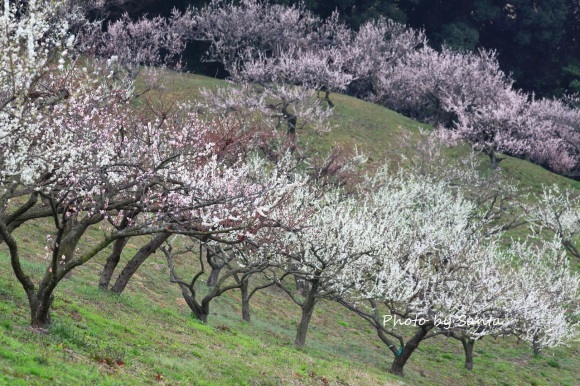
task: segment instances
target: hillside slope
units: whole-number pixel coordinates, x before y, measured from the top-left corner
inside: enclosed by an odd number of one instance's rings
[[[145,263],[122,296],[107,295],[97,289],[98,276],[106,257],[106,251],[77,271],[57,289],[51,331],[45,335],[32,332],[28,327],[28,312],[24,292],[12,274],[5,246],[0,246],[0,343],[0,384],[164,384],[267,385],[286,384],[351,385],[396,384],[425,385],[573,385],[580,376],[580,344],[544,351],[543,357],[535,357],[529,347],[512,339],[487,338],[476,344],[474,371],[463,370],[463,352],[459,341],[442,338],[433,339],[422,344],[405,369],[406,377],[402,380],[386,373],[393,357],[364,321],[335,304],[324,302],[315,310],[305,349],[296,349],[292,343],[300,313],[281,291],[271,288],[258,293],[252,301],[252,324],[242,321],[238,292],[230,292],[215,302],[207,326],[191,318],[177,286],[169,283],[169,275],[163,258],[159,253]],[[316,134],[306,130],[298,135],[320,150],[329,149],[334,143],[357,147],[369,155],[372,165],[387,160],[394,164],[405,161],[403,156],[411,153],[421,125],[384,108],[345,96],[333,95],[332,99],[337,106],[333,120],[336,126],[330,133]],[[507,157],[500,165],[515,182],[538,191],[542,185],[555,183],[580,190],[580,183],[562,178],[528,162]],[[30,262],[24,268],[37,277],[44,271],[44,241],[47,236],[41,223],[16,230],[16,237],[27,244],[24,253]],[[178,97],[195,97],[199,87],[210,87],[220,82],[209,78],[169,73],[168,91]],[[122,265],[139,246],[138,240],[130,244],[122,259]],[[182,272],[187,272],[197,262],[193,258],[179,262]],[[449,149],[449,159],[464,156],[466,149]],[[96,228],[91,234],[95,240],[100,236]]]

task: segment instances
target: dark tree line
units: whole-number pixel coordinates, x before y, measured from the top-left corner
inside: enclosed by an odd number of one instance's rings
[[[453,48],[472,50],[481,47],[497,50],[500,64],[507,73],[511,72],[516,81],[516,86],[525,90],[535,92],[541,96],[559,95],[566,91],[571,92],[580,92],[580,2],[576,0],[461,0],[403,0],[398,2],[401,9],[407,16],[409,25],[417,28],[424,27],[429,38],[435,47],[445,44]]]

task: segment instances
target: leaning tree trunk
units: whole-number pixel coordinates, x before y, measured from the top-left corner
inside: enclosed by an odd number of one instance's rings
[[[60,229],[57,238],[57,245],[60,244],[53,252],[50,268],[46,271],[43,279],[37,289],[29,276],[25,274],[21,266],[19,249],[16,241],[8,231],[8,227],[4,223],[0,221],[0,234],[7,245],[10,252],[11,264],[14,274],[25,290],[29,302],[31,327],[43,329],[47,327],[51,323],[50,310],[54,299],[53,292],[57,285],[64,275],[57,277],[58,263],[58,256],[65,256],[61,251],[70,249],[70,245],[61,243],[64,227]],[[81,233],[82,231],[74,234],[69,241],[71,243],[77,243]],[[68,254],[66,257],[71,258]]]
[[[206,259],[211,269],[210,273],[208,277],[207,284],[208,287],[215,287],[218,282],[219,276],[226,263],[223,259],[220,261],[213,258],[220,256],[220,252],[215,253],[213,249],[206,248]]]
[[[164,232],[157,235],[148,243],[142,247],[128,263],[119,275],[115,283],[111,289],[112,292],[120,295],[127,285],[132,276],[148,257],[168,239],[171,233]]]
[[[462,338],[461,341],[464,349],[465,357],[465,367],[468,371],[473,369],[473,351],[475,340],[468,338]]]
[[[317,300],[315,296],[318,290],[319,284],[318,280],[316,280],[311,283],[310,289],[306,295],[306,298],[301,308],[302,308],[301,319],[298,327],[296,336],[295,341],[296,346],[303,347],[305,343],[310,321],[314,310],[315,305]]]
[[[190,292],[192,289],[180,283],[181,288],[183,297],[192,312],[193,316],[200,321],[206,324],[208,319],[209,313],[209,303],[203,304],[198,304],[195,298],[195,292]]]
[[[9,248],[11,263],[14,274],[25,290],[29,302],[31,321],[31,327],[46,329],[51,321],[50,312],[54,297],[54,291],[60,281],[69,274],[76,267],[88,261],[105,248],[115,239],[106,238],[91,248],[84,254],[73,260],[73,256],[79,241],[88,227],[100,222],[100,216],[96,215],[73,226],[72,217],[59,225],[49,266],[46,270],[44,276],[37,289],[30,277],[24,273],[21,263],[19,249],[16,241],[9,232],[5,223],[0,220],[0,234]]]
[[[99,284],[99,288],[103,290],[107,290],[108,288],[115,269],[120,261],[121,254],[128,241],[128,238],[119,238],[114,244],[113,249],[107,260],[100,277]]]
[[[112,276],[120,260],[121,255],[129,239],[128,237],[123,237],[116,240],[113,246],[113,250],[107,259],[104,267],[98,284],[100,289],[104,290],[108,290]],[[128,216],[124,216],[120,224],[120,228],[125,228],[129,225],[130,221],[134,218],[135,214]]]
[[[395,356],[394,360],[389,371],[392,374],[403,377],[404,375],[403,369],[408,360],[412,354],[418,347],[420,343],[427,334],[431,328],[431,327],[422,326],[420,329]]]
[[[36,292],[33,287],[31,290],[26,290],[31,313],[31,327],[44,329],[50,324],[51,320],[50,312],[54,298],[54,291],[58,284],[66,275],[66,273],[60,273],[56,274],[56,269],[52,270],[54,266],[47,270],[44,277],[40,283]]]

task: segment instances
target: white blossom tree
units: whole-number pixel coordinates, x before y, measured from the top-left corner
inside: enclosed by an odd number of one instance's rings
[[[334,283],[338,280],[344,267],[365,255],[373,253],[377,248],[376,232],[372,232],[369,224],[373,222],[374,209],[365,202],[346,197],[341,192],[332,190],[328,192],[309,189],[304,189],[294,199],[291,206],[303,212],[304,217],[298,228],[281,230],[276,241],[269,245],[270,265],[275,268],[271,272],[271,278],[301,309],[301,317],[297,330],[295,344],[302,347],[305,343],[309,325],[315,306],[321,299],[332,297]],[[299,286],[295,286],[286,279],[293,276]],[[281,277],[277,272],[282,272]]]
[[[405,364],[423,340],[452,331],[465,333],[473,340],[502,331],[515,323],[515,317],[506,306],[511,283],[503,273],[509,266],[504,260],[498,234],[490,236],[488,222],[476,214],[476,206],[463,198],[460,192],[453,192],[445,182],[423,176],[419,179],[411,175],[388,176],[383,172],[373,179],[369,188],[378,213],[374,225],[381,222],[379,235],[381,239],[380,250],[347,264],[336,282],[337,300],[372,324],[379,336],[395,357],[390,370],[393,374],[402,375]],[[473,346],[465,348],[467,356]],[[387,311],[381,318],[380,310]]]
[[[504,321],[508,320],[511,322],[494,325],[492,329],[485,325],[485,333],[494,336],[514,336],[529,343],[533,348],[535,354],[540,355],[542,348],[565,345],[574,340],[580,332],[578,321],[580,309],[578,304],[580,277],[571,271],[569,261],[560,239],[556,237],[547,241],[532,237],[524,241],[516,241],[507,249],[503,248],[490,265],[486,266],[487,272],[482,278],[487,286],[492,282],[497,282],[497,287],[503,290],[497,297],[502,300],[496,303],[497,311]],[[473,368],[473,348],[475,343],[481,336],[482,328],[478,328],[474,332],[463,328],[451,328],[443,334],[462,341],[465,353],[465,367],[470,370]]]
[[[570,262],[560,237],[556,236],[543,242],[534,238],[525,242],[515,242],[508,251],[511,257],[513,271],[507,279],[511,282],[511,286],[506,295],[509,301],[504,305],[516,322],[511,327],[507,333],[515,335],[531,343],[535,353],[539,355],[543,347],[554,347],[573,341],[580,333],[580,323],[578,318],[580,314],[580,277],[577,273],[573,273],[570,268]]]
[[[576,258],[580,258],[580,248],[578,245],[580,234],[580,200],[570,189],[563,192],[555,185],[551,187],[544,187],[542,194],[536,196],[537,203],[527,206],[527,216],[534,230],[538,232],[547,232],[552,236],[560,238],[562,243],[571,256]]]
[[[434,178],[448,186],[450,191],[459,191],[465,198],[476,206],[476,216],[481,217],[490,226],[487,231],[492,233],[520,227],[527,223],[524,213],[529,189],[519,186],[500,168],[494,169],[482,168],[482,162],[478,151],[472,151],[460,158],[450,159],[444,149],[457,145],[456,136],[451,132],[444,130],[437,130],[421,133],[421,137],[410,142],[405,137],[401,142],[401,146],[411,147],[415,153],[410,156],[408,162],[414,174]]]

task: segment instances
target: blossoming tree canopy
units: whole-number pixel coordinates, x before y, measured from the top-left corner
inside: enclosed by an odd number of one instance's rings
[[[117,238],[171,231],[210,235],[241,226],[252,207],[244,200],[273,189],[253,182],[259,163],[247,163],[245,159],[233,157],[227,164],[220,161],[219,154],[223,149],[212,139],[221,128],[212,122],[199,120],[186,105],[180,105],[166,114],[145,114],[129,104],[132,93],[132,81],[115,76],[114,61],[75,53],[75,38],[67,29],[73,22],[80,23],[81,13],[60,13],[62,4],[32,1],[26,6],[5,4],[2,19],[2,38],[6,48],[0,55],[4,70],[0,76],[1,97],[0,114],[0,236],[10,249],[12,268],[28,295],[33,325],[42,327],[50,322],[49,313],[54,288],[68,272],[89,260]],[[54,224],[47,246],[48,267],[38,286],[23,270],[18,240],[11,235],[20,225],[40,217],[51,217]],[[103,240],[87,250],[78,250],[78,243],[90,226],[107,224]],[[118,227],[128,212],[133,214],[124,226]]]
[[[522,328],[527,334],[534,329],[550,331],[548,323],[540,326],[524,316],[527,305],[524,293],[515,290],[511,277],[518,277],[518,282],[535,283],[527,269],[537,273],[525,259],[530,254],[520,248],[507,253],[497,235],[489,236],[487,220],[478,219],[474,212],[476,207],[457,192],[450,190],[445,183],[424,176],[419,179],[408,173],[393,177],[379,172],[369,187],[377,210],[377,219],[372,225],[380,235],[382,241],[378,252],[366,255],[347,264],[335,282],[339,302],[360,315],[375,327],[380,338],[395,356],[390,372],[402,375],[403,367],[414,351],[423,340],[446,331],[463,331],[474,339],[487,335],[513,333],[518,325],[537,326],[533,328]],[[402,332],[389,324],[385,324],[379,314],[380,304],[394,318],[416,320],[411,337],[407,340]],[[570,300],[547,300],[548,291],[537,296],[558,309],[544,312],[543,321],[549,314],[557,316],[570,304]],[[577,294],[577,277],[571,276],[563,268],[563,282],[563,286]],[[548,248],[535,251],[536,259],[555,262],[556,255]],[[563,321],[559,331],[567,331],[568,337],[574,329],[573,325]],[[545,342],[558,340],[547,332]],[[519,264],[523,267],[520,271],[512,267]],[[486,320],[495,323],[478,323]]]

